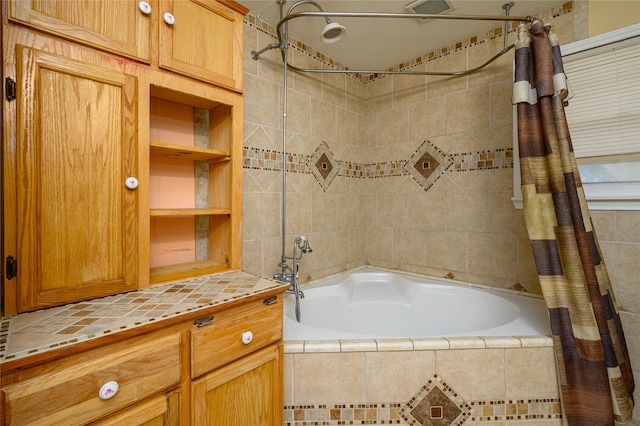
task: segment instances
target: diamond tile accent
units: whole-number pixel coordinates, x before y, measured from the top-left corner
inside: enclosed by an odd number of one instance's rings
[[[421,145],[406,162],[403,167],[423,189],[428,190],[446,171],[452,163],[451,158],[447,156],[439,149],[429,141],[425,140]]]
[[[471,406],[455,391],[450,387],[436,374],[407,402],[406,402],[398,412],[399,416],[412,426],[445,426],[454,425],[459,426],[466,422],[471,416]]]
[[[307,166],[323,189],[325,191],[327,190],[333,180],[338,174],[340,170],[340,165],[330,150],[326,142],[324,140],[318,147],[308,161]]]

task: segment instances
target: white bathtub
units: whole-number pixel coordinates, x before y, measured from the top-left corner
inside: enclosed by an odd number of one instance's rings
[[[481,336],[542,336],[551,334],[546,306],[541,298],[508,291],[500,291],[457,283],[446,280],[427,279],[416,276],[365,268],[303,287],[305,298],[301,300],[301,324],[295,321],[295,299],[293,295],[285,296],[284,317],[284,341],[310,341],[352,339],[379,339]]]

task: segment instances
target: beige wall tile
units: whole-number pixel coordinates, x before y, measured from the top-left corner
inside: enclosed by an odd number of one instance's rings
[[[451,134],[478,128],[485,128],[490,126],[490,110],[487,106],[487,100],[490,99],[490,90],[489,86],[482,86],[461,92],[446,94],[447,133]]]
[[[293,354],[294,387],[293,398],[295,405],[318,403],[332,403],[339,404],[348,401],[355,403],[364,403],[364,353],[332,353],[310,354]]]
[[[502,400],[506,398],[505,372],[505,356],[504,349],[482,349],[480,350],[452,350],[436,352],[436,370],[440,377],[455,390],[459,392],[465,400]]]
[[[372,403],[377,403],[383,401],[406,401],[435,374],[435,351],[410,351],[408,352],[373,352],[365,353],[364,363],[365,391],[365,401]]]
[[[507,397],[510,399],[526,399],[535,397],[554,398],[559,398],[558,383],[555,362],[554,352],[552,347],[545,348],[530,348],[506,349],[506,371]]]
[[[640,211],[616,211],[617,221],[617,240],[623,242],[640,243]]]

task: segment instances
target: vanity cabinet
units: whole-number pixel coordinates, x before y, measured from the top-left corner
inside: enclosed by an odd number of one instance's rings
[[[146,3],[132,0],[10,0],[3,4],[3,65],[6,95],[3,100],[3,203],[4,207],[3,282],[4,315],[9,315],[148,287],[153,284],[241,267],[242,87],[242,22],[247,9],[232,0],[153,0]]]
[[[191,334],[191,400],[192,424],[218,426],[267,426],[283,424],[283,379],[282,348],[279,343],[282,338],[282,305],[280,297],[274,296],[224,312],[220,315],[207,320],[207,325],[193,330]]]
[[[198,79],[238,91],[242,91],[242,33],[243,17],[248,10],[234,1],[200,0],[150,0],[141,2],[137,0],[82,0],[62,1],[40,0],[9,0],[9,19],[60,37],[147,63],[157,64],[161,67]]]
[[[282,294],[284,286],[250,298],[203,310],[127,331],[128,337],[119,337],[119,333],[77,344],[85,348],[60,348],[57,355],[40,354],[41,359],[36,361],[22,360],[17,365],[3,364],[0,376],[0,424],[8,426],[32,424],[76,426],[90,424],[105,425],[281,426],[283,422],[283,384],[282,341],[283,307]]]

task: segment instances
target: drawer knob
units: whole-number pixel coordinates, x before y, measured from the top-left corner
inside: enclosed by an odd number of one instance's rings
[[[99,391],[99,395],[100,399],[106,400],[111,398],[115,396],[118,391],[119,387],[118,383],[114,381],[111,381],[104,384]]]
[[[243,344],[247,345],[248,344],[252,341],[253,337],[253,333],[251,331],[247,331],[242,334],[242,340]]]

